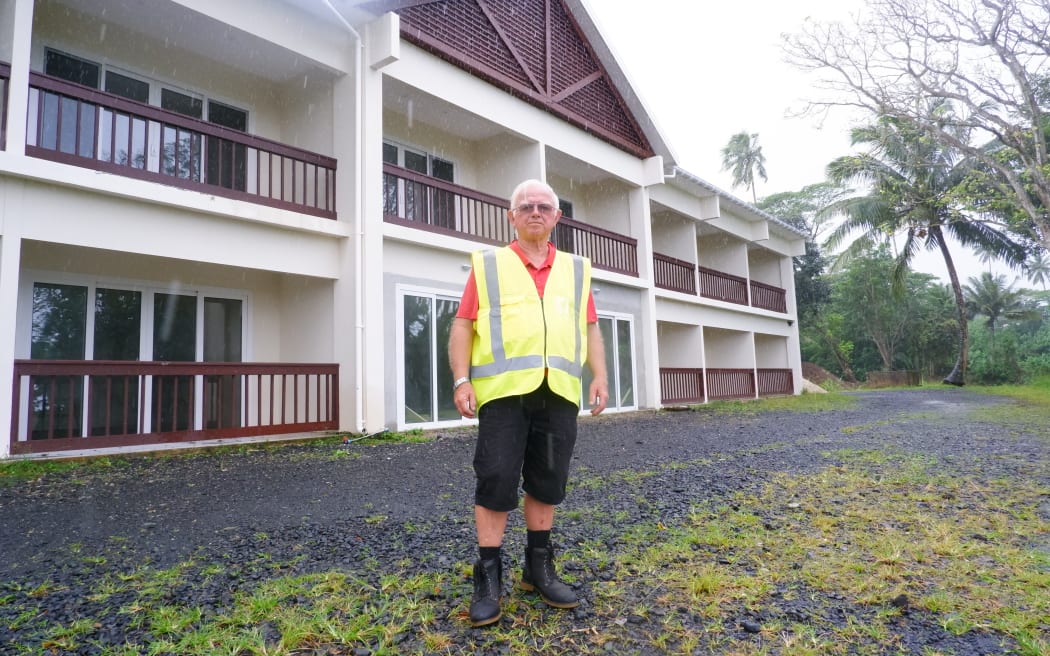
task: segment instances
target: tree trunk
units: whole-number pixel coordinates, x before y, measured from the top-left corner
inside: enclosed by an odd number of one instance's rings
[[[956,304],[960,338],[959,353],[954,367],[947,377],[943,379],[943,383],[952,385],[961,386],[965,385],[968,367],[968,352],[969,340],[964,298],[956,270],[945,240],[945,236],[939,226],[932,226],[930,232],[937,231],[936,243],[938,244],[945,262]]]

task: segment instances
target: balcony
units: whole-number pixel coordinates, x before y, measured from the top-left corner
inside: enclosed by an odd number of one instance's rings
[[[793,376],[791,369],[786,369],[760,368],[756,370],[757,378],[758,396],[779,395],[791,395],[794,393]]]
[[[705,267],[700,266],[662,254],[654,253],[654,285],[659,288],[742,305],[750,305],[754,307],[782,313],[787,313],[786,290],[773,286]],[[699,281],[699,295],[697,291],[697,277]]]
[[[765,309],[772,311],[783,313],[787,313],[786,298],[786,294],[785,290],[774,286],[752,280],[750,281],[751,297],[751,302],[754,307]]]
[[[654,252],[654,281],[656,286],[665,289],[693,295],[697,295],[696,282],[696,266],[691,263]]]
[[[661,367],[659,371],[661,390],[661,401],[662,405],[687,404],[698,404],[704,402],[704,393],[703,370],[699,368],[667,368]]]
[[[707,368],[706,373],[706,381],[709,400],[756,398],[755,371],[751,369]]]
[[[336,219],[335,159],[251,135],[31,71],[26,153],[35,157],[219,196],[331,219]]]
[[[389,164],[384,164],[384,218],[386,222],[491,244],[507,244],[515,237],[507,216],[508,205],[506,200]],[[551,241],[561,250],[590,258],[595,268],[634,276],[638,276],[637,257],[637,240],[563,217],[551,237]]]
[[[294,433],[338,429],[339,416],[338,395],[338,364],[15,360],[10,453],[24,454]]]

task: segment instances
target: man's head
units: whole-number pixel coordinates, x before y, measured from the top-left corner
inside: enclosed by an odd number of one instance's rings
[[[546,241],[561,216],[557,195],[548,184],[539,180],[526,180],[517,186],[512,194],[508,217],[520,240],[531,241]]]

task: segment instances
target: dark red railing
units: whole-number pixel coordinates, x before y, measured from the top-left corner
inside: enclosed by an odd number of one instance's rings
[[[717,369],[707,368],[706,373],[707,396],[709,400],[743,398],[756,398],[755,373],[753,369]]]
[[[748,305],[748,284],[745,278],[701,266],[697,269],[699,270],[700,292],[701,296],[727,302]]]
[[[10,68],[8,64],[0,62],[0,150],[6,149],[6,137],[7,115]]]
[[[513,239],[514,234],[507,217],[508,204],[504,199],[388,164],[383,165],[384,218],[388,222],[462,237],[465,235],[475,240],[504,245]]]
[[[336,159],[234,130],[101,91],[31,72],[26,154],[45,159],[298,212],[332,219],[336,218]]]
[[[760,368],[756,370],[758,396],[773,395],[790,395],[794,393],[793,378],[792,369],[787,369]]]
[[[594,267],[633,276],[638,276],[637,253],[637,240],[609,231],[562,217],[552,235],[552,240],[559,249],[590,258]]]
[[[661,288],[693,295],[697,294],[696,279],[696,265],[692,263],[654,252],[654,284]]]
[[[661,388],[661,404],[704,403],[704,393],[703,370],[699,368],[667,368],[661,367],[659,371]]]
[[[387,222],[494,244],[506,244],[515,237],[507,217],[508,202],[504,199],[389,164],[384,164],[384,217]],[[637,240],[563,217],[550,238],[560,250],[589,257],[596,268],[637,276]]]
[[[750,281],[751,293],[751,305],[755,307],[783,313],[787,313],[786,296],[786,291],[781,288],[752,280]]]
[[[12,405],[11,454],[17,454],[279,434],[338,429],[338,364],[76,361],[15,360]]]

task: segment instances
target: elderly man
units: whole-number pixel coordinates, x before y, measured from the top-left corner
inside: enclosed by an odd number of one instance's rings
[[[582,395],[582,369],[585,359],[594,377],[587,394],[593,416],[603,411],[609,397],[603,345],[590,288],[590,260],[558,251],[548,239],[562,215],[553,188],[538,180],[526,180],[513,191],[508,218],[518,238],[507,246],[473,253],[472,267],[450,335],[449,350],[456,407],[464,417],[480,419],[475,455],[475,516],[479,555],[474,567],[474,592],[469,611],[473,627],[495,623],[501,617],[502,573],[501,547],[509,512],[518,507],[518,485],[523,487],[527,542],[520,589],[538,592],[547,605],[571,609],[580,603],[572,589],[557,578],[550,539],[555,507],[564,499]]]

